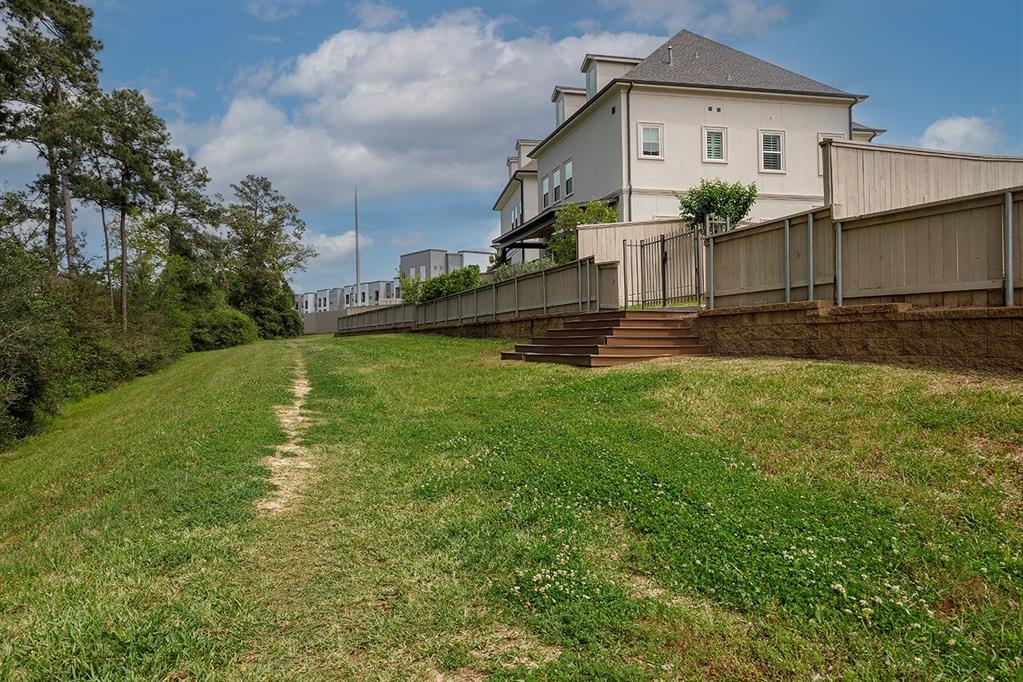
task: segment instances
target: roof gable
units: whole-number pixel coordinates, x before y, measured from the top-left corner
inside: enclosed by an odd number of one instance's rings
[[[683,30],[663,44],[624,76],[624,80],[628,80],[737,89],[761,90],[834,96],[855,96],[767,62],[735,49],[688,31]],[[669,63],[669,47],[671,51],[671,63]]]

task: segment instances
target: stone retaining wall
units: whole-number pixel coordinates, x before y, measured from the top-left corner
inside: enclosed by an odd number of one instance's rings
[[[915,309],[905,303],[862,305],[834,307],[827,301],[804,301],[702,311],[697,318],[697,329],[709,353],[717,355],[766,355],[969,368],[999,371],[1023,371],[1023,307],[1006,307]]]

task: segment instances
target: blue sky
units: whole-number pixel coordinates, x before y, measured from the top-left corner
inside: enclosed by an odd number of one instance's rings
[[[400,253],[426,248],[484,248],[498,228],[491,206],[506,177],[504,161],[517,137],[543,137],[551,130],[554,115],[549,96],[555,83],[583,85],[578,63],[587,51],[643,56],[679,29],[688,28],[815,79],[871,98],[854,110],[857,121],[889,130],[878,142],[1023,155],[1023,2],[821,2],[718,0],[679,2],[631,0],[388,3],[323,0],[93,0],[96,33],[102,41],[103,86],[139,88],[167,121],[176,142],[209,168],[221,193],[248,172],[267,175],[301,209],[320,257],[293,281],[297,291],[346,284],[354,279],[351,194],[356,183],[360,189],[363,280],[392,277]],[[13,186],[31,169],[32,161],[16,150],[0,160],[0,176]],[[79,224],[95,250],[97,221],[83,210]]]

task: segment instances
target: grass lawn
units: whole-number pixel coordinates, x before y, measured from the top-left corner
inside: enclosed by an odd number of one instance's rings
[[[498,361],[509,342],[396,335],[305,339],[189,356],[169,369],[72,406],[45,432],[0,455],[0,678],[277,679],[807,679],[1020,679],[1023,670],[1023,380],[839,363],[752,359],[681,358],[604,371]],[[310,381],[299,422],[282,429],[273,408],[291,403],[296,366]],[[290,469],[275,493],[263,460],[289,441],[284,453],[309,467]]]

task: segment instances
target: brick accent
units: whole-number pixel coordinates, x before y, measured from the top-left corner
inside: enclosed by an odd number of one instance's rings
[[[994,307],[917,309],[906,303],[859,305],[836,307],[825,301],[794,302],[702,311],[697,317],[697,329],[708,352],[717,355],[767,355],[967,368],[1000,371],[1023,371],[1023,307]]]

